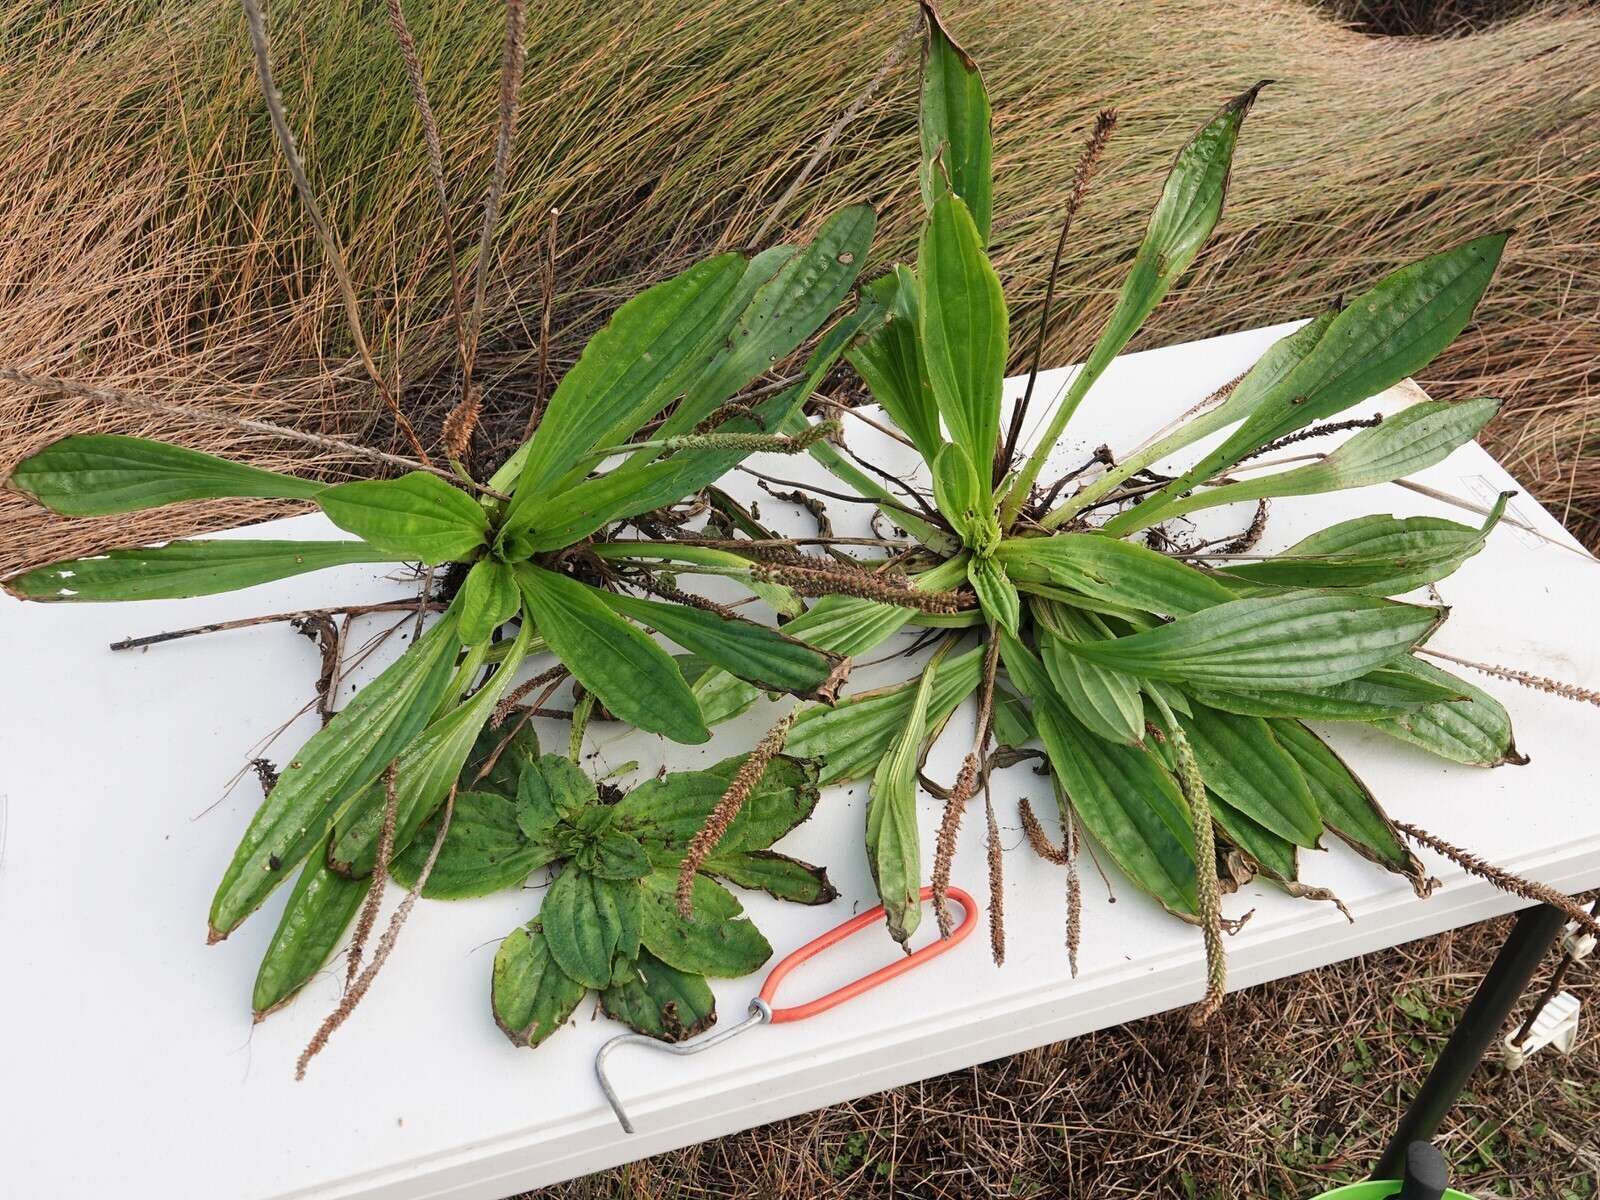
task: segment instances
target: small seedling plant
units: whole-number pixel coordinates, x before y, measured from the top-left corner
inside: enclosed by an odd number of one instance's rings
[[[1043,751],[1066,842],[1054,844],[1024,799],[1020,819],[1035,850],[1069,868],[1069,946],[1076,948],[1079,897],[1073,861],[1078,829],[1087,830],[1136,884],[1170,913],[1205,929],[1210,985],[1201,1016],[1219,1004],[1225,983],[1219,891],[1260,873],[1295,895],[1338,900],[1299,881],[1298,854],[1330,833],[1427,892],[1422,867],[1369,790],[1307,722],[1360,722],[1447,760],[1486,767],[1521,762],[1506,710],[1488,694],[1422,658],[1447,609],[1393,598],[1439,582],[1480,549],[1505,510],[1503,495],[1476,527],[1433,517],[1364,516],[1329,527],[1272,556],[1251,553],[1265,528],[1268,500],[1386,484],[1439,462],[1493,418],[1497,401],[1421,402],[1379,421],[1339,422],[1340,415],[1426,366],[1466,326],[1500,259],[1507,235],[1492,232],[1398,270],[1274,344],[1250,370],[1177,425],[1116,462],[1107,452],[1047,486],[1042,473],[1086,394],[1199,252],[1221,216],[1237,138],[1262,84],[1231,99],[1179,150],[1114,307],[1085,362],[1053,402],[1031,451],[1020,440],[1034,401],[1038,349],[1024,396],[1003,421],[1001,390],[1010,348],[1007,303],[987,254],[992,212],[990,108],[979,69],[925,4],[927,40],[922,83],[920,189],[926,212],[915,265],[898,265],[866,288],[891,318],[855,341],[846,357],[932,479],[931,494],[829,443],[810,452],[916,542],[893,562],[850,569],[796,556],[761,568],[761,577],[823,599],[786,630],[844,654],[861,655],[912,623],[939,638],[918,679],[806,710],[788,732],[788,751],[822,758],[824,783],[870,779],[865,848],[892,936],[904,944],[919,924],[925,863],[916,817],[921,784],[946,798],[931,868],[939,926],[949,932],[944,895],[963,810],[983,790],[988,812],[994,957],[1004,955],[997,825],[988,789],[991,769]],[[952,785],[940,789],[920,769],[956,706],[977,694],[978,736]],[[1249,527],[1220,541],[1185,545],[1174,523],[1191,513],[1246,500],[1256,506]],[[1071,220],[1116,119],[1105,112],[1088,141],[1056,256],[1068,247]],[[1330,453],[1272,472],[1277,450],[1355,424],[1363,427]],[[1215,445],[1175,476],[1153,470],[1211,437]],[[717,700],[728,710],[754,699],[751,689],[725,677]]]

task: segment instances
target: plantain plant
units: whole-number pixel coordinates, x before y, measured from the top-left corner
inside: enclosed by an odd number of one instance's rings
[[[1218,889],[1259,873],[1295,894],[1334,899],[1300,883],[1297,856],[1329,833],[1426,892],[1423,870],[1372,793],[1312,728],[1325,721],[1362,723],[1451,761],[1486,766],[1520,762],[1506,710],[1489,695],[1419,657],[1447,610],[1391,598],[1440,581],[1481,548],[1506,506],[1503,496],[1480,525],[1375,514],[1336,524],[1275,555],[1253,555],[1270,498],[1318,494],[1393,481],[1440,461],[1493,418],[1497,401],[1423,402],[1361,430],[1329,454],[1290,469],[1258,473],[1252,460],[1278,447],[1348,427],[1340,415],[1426,366],[1466,326],[1498,263],[1507,235],[1493,232],[1402,268],[1274,344],[1247,373],[1170,431],[1118,462],[1102,451],[1085,469],[1044,488],[1040,477],[1085,395],[1200,251],[1221,215],[1238,133],[1262,85],[1230,99],[1179,151],[1112,311],[1087,359],[1052,406],[1031,452],[1021,444],[1039,360],[1008,422],[1002,418],[1002,382],[1011,346],[1006,300],[987,254],[992,209],[990,108],[979,69],[925,3],[927,38],[921,94],[921,191],[925,212],[916,264],[896,266],[865,289],[891,317],[855,340],[846,357],[931,477],[931,495],[873,465],[869,475],[828,443],[810,452],[916,541],[895,560],[901,576],[796,557],[762,566],[761,577],[823,599],[786,631],[841,653],[862,654],[913,622],[941,636],[920,677],[803,711],[788,734],[788,752],[823,759],[822,783],[870,779],[865,848],[892,935],[904,944],[918,925],[925,860],[916,818],[920,768],[956,706],[977,694],[979,735],[947,797],[931,868],[940,924],[948,930],[943,897],[962,811],[998,766],[1041,746],[1070,845],[1054,846],[1024,800],[1021,819],[1036,850],[1065,863],[1079,827],[1091,833],[1130,878],[1169,912],[1206,929],[1211,1009],[1224,988]],[[1239,500],[1257,503],[1251,527],[1224,541],[1182,546],[1170,521]],[[756,693],[724,673],[698,686],[718,714],[739,711]],[[1116,117],[1104,113],[1088,144],[1071,204],[1075,209]],[[1194,464],[1173,477],[1152,468],[1187,454]],[[991,872],[1000,872],[992,804],[989,809]],[[995,920],[995,958],[1003,957],[1003,924]]]

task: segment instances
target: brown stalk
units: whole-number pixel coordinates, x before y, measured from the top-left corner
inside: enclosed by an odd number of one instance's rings
[[[555,293],[559,208],[552,207],[549,212],[545,267],[541,277],[541,305],[540,332],[538,345],[536,393],[524,434],[525,440],[532,437],[542,418],[551,392],[549,362],[549,353]]]
[[[363,329],[359,302],[346,261],[334,232],[326,220],[311,185],[272,72],[268,39],[259,0],[241,0],[247,23],[255,61],[255,69],[275,136],[313,228],[338,282],[348,326],[359,357],[394,420],[422,462],[431,465],[429,457],[374,361]]]
[[[986,746],[991,733],[994,689],[999,659],[999,638],[992,637],[985,657],[976,725],[975,745],[966,757],[955,781],[947,796],[936,840],[936,850],[931,882],[932,899],[941,937],[948,937],[953,927],[947,900],[950,871],[965,805],[976,792],[981,780],[987,794]]]
[[[1396,821],[1395,827],[1419,844],[1441,854],[1470,874],[1486,880],[1500,890],[1559,909],[1591,935],[1600,937],[1600,922],[1569,897],[1544,884],[1525,879],[1490,863],[1473,854],[1415,826]]]
[[[52,375],[25,371],[12,367],[0,367],[0,380],[41,391],[52,392],[158,416],[168,417],[295,441],[348,456],[362,458],[409,470],[427,471],[460,486],[503,499],[503,495],[487,487],[459,477],[426,461],[408,458],[328,436],[308,433],[277,424],[238,416],[194,404],[175,405],[149,399],[116,389],[99,387]]]
[[[995,483],[999,482],[1016,452],[1040,368],[1045,341],[1052,313],[1055,287],[1065,247],[1075,214],[1081,205],[1118,116],[1114,109],[1103,109],[1098,114],[1088,142],[1078,162],[1047,281],[1038,329],[1024,395],[1013,410],[1004,442],[995,464]]]
[[[677,906],[680,914],[686,921],[693,918],[692,895],[695,873],[718,844],[750,795],[759,784],[771,760],[780,753],[790,729],[801,711],[797,705],[771,727],[737,771],[705,822],[691,840],[681,864],[677,884]]]
[[[1515,683],[1526,688],[1551,694],[1577,702],[1600,706],[1600,691],[1593,690],[1515,669],[1463,659],[1429,648],[1421,648],[1420,652],[1434,658],[1470,668],[1495,678]]]
[[[867,571],[840,567],[813,567],[788,564],[762,564],[751,571],[754,578],[781,584],[804,596],[848,595],[934,614],[951,614],[976,606],[975,596],[957,591],[923,591],[910,586],[897,586],[886,578]]]
[[[347,957],[346,990],[353,985],[361,969],[366,946],[381,906],[384,889],[388,876],[388,864],[393,853],[394,838],[398,812],[397,779],[397,764],[392,762],[385,771],[385,805],[378,847],[369,889],[359,914]]]
[[[570,673],[564,665],[558,664],[534,676],[518,686],[499,701],[491,717],[490,724],[491,728],[497,728],[525,697],[540,687],[560,683]],[[541,697],[540,703],[549,696]]]
[[[109,644],[109,649],[116,651],[139,649],[189,637],[253,627],[271,623],[303,621],[312,621],[334,614],[353,616],[382,612],[410,612],[417,608],[416,602],[406,601],[295,611],[219,622],[122,640]],[[430,602],[426,607],[436,611],[444,606]]]
[[[434,868],[450,827],[456,796],[456,787],[453,783],[446,798],[443,817],[428,856],[415,882],[391,918],[369,964],[349,988],[335,1009],[317,1030],[297,1060],[295,1076],[297,1081],[303,1080],[309,1061],[324,1049],[332,1035],[342,1026],[362,1000],[391,954],[401,931]]]
[[[462,359],[462,396],[446,421],[447,434],[464,446],[477,422],[481,402],[474,389],[472,375],[477,352],[496,228],[506,185],[511,147],[516,128],[522,76],[525,59],[524,32],[524,0],[506,0],[506,28],[499,94],[496,148],[490,183],[485,199],[471,309],[468,315]]]

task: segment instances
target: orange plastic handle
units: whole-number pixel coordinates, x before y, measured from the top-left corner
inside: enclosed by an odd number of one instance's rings
[[[860,914],[799,948],[776,965],[767,976],[759,996],[771,1009],[770,1022],[774,1024],[800,1020],[822,1013],[898,976],[955,947],[970,934],[976,923],[978,908],[973,898],[960,888],[949,887],[947,895],[961,905],[965,917],[947,938],[937,940],[917,951],[808,1003],[784,1008],[771,1007],[773,998],[782,981],[797,967],[860,930],[878,922],[886,913],[882,906]],[[933,896],[931,887],[922,887],[919,898],[925,902]]]

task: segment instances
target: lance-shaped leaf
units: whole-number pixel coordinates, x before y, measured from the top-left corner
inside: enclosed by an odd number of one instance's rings
[[[459,791],[444,844],[421,894],[426,898],[450,900],[482,897],[523,883],[533,871],[555,860],[559,851],[552,839],[530,839],[519,826],[515,801],[493,792]],[[413,888],[430,854],[442,816],[441,810],[424,823],[404,851],[390,865],[390,874],[402,887]]]
[[[1020,598],[1016,587],[994,557],[974,556],[968,563],[968,576],[985,619],[1015,637],[1020,619]]]
[[[1324,687],[1351,679],[1391,662],[1425,640],[1444,617],[1444,610],[1403,604],[1357,594],[1313,593],[1235,600],[1145,631],[1109,641],[1071,644],[1069,651],[1131,675],[1222,689],[1295,688]]]
[[[326,485],[237,463],[183,447],[137,437],[103,434],[62,438],[18,463],[4,483],[6,488],[29,496],[56,513],[69,516],[101,516],[136,511],[188,500],[238,497],[316,500]]]
[[[845,297],[866,260],[875,224],[875,212],[864,204],[843,208],[821,226],[811,244],[791,256],[755,292],[724,339],[720,340],[715,357],[687,390],[683,400],[661,427],[658,438],[689,432],[731,396],[799,348],[822,325]],[[736,420],[718,426],[728,431],[752,431],[750,426]],[[768,423],[764,432],[777,428],[777,423]],[[640,452],[653,458],[655,452]]]
[[[357,481],[323,489],[315,498],[333,523],[396,558],[419,560],[431,566],[465,558],[483,545],[488,527],[487,514],[475,499],[431,473],[416,471],[394,480]]]
[[[354,563],[391,561],[394,557],[362,541],[314,542],[250,540],[173,541],[162,547],[115,550],[104,554],[59,562],[20,574],[4,582],[5,589],[21,600],[94,602],[183,598],[229,592],[324,568]]]
[[[1441,518],[1424,516],[1405,518],[1376,515],[1352,519],[1311,535],[1273,558],[1252,564],[1222,564],[1226,577],[1264,585],[1303,588],[1339,588],[1379,595],[1395,595],[1446,578],[1484,546],[1489,533],[1498,523],[1512,494],[1502,493],[1480,529]]]
[[[1067,793],[1074,813],[1134,883],[1172,913],[1193,921],[1197,912],[1194,835],[1186,803],[1172,775],[1146,750],[1095,738],[1070,713],[1055,695],[1043,666],[1019,641],[1002,637],[1002,656],[1008,675],[1032,705],[1032,715],[1055,777]]]
[[[644,730],[665,735],[675,741],[698,744],[710,738],[695,699],[670,656],[649,637],[612,611],[597,591],[573,579],[527,564],[520,564],[516,570],[526,603],[541,635],[572,674],[616,716]]]
[[[1206,784],[1229,804],[1272,833],[1300,846],[1315,847],[1322,827],[1321,818],[1306,781],[1295,759],[1275,740],[1271,728],[1260,718],[1224,713],[1196,703],[1190,716],[1179,719],[1192,745]]]
[[[910,723],[922,681],[913,680],[906,683],[859,693],[829,707],[810,707],[804,710],[791,728],[786,744],[789,753],[821,762],[820,782],[825,785],[851,781],[869,775]],[[929,727],[940,727],[961,702],[976,690],[982,674],[983,647],[947,658],[924,671],[924,679],[931,679],[926,715]]]
[[[978,533],[983,527],[984,517],[992,518],[988,489],[980,483],[973,459],[958,441],[942,444],[933,463],[933,482],[935,502],[939,511],[962,536],[967,546],[975,546],[979,543]]]
[[[654,630],[703,659],[764,690],[785,691],[809,699],[831,700],[842,681],[846,666],[843,656],[813,647],[768,626],[706,610],[614,593],[599,593],[604,602],[615,611]]]
[[[942,440],[938,411],[924,366],[918,340],[920,286],[909,268],[898,263],[891,272],[868,284],[865,291],[887,310],[887,319],[867,335],[859,338],[845,354],[895,425],[909,437],[926,462],[935,460]]]
[[[925,206],[931,211],[940,197],[952,192],[967,205],[982,241],[987,243],[992,216],[992,156],[991,107],[979,68],[973,58],[948,34],[932,3],[921,0],[927,29],[920,104],[919,137],[921,148],[920,185]]]
[[[723,254],[696,264],[684,273],[652,287],[622,305],[586,345],[577,362],[561,379],[531,440],[516,485],[517,497],[540,498],[596,448],[626,440],[677,396],[689,372],[700,367],[709,337],[725,336],[736,315],[724,312],[748,266],[742,254]]]
[[[737,978],[759,969],[771,956],[772,948],[731,893],[704,875],[695,876],[691,899],[693,918],[685,920],[677,907],[677,869],[657,869],[638,884],[641,916],[640,937],[645,947],[658,958],[681,971],[717,978]]]
[[[1507,763],[1521,765],[1530,761],[1516,749],[1510,717],[1503,706],[1489,694],[1450,673],[1409,656],[1394,663],[1395,668],[1452,691],[1465,699],[1431,703],[1399,717],[1373,722],[1373,727],[1442,757],[1465,764],[1492,767]]]
[[[1090,597],[1145,612],[1181,617],[1237,598],[1208,574],[1143,546],[1092,533],[1066,533],[1047,537],[1009,538],[1000,543],[995,555],[1012,579],[1025,588],[1029,583],[1047,583]]]
[[[1501,233],[1479,238],[1401,268],[1349,303],[1330,323],[1313,349],[1260,399],[1238,430],[1179,479],[1115,520],[1126,528],[1142,528],[1142,512],[1155,510],[1259,447],[1374,396],[1424,367],[1463,330],[1493,274],[1509,235]]]
[[[1403,715],[1435,701],[1464,700],[1464,696],[1391,667],[1384,667],[1350,681],[1315,690],[1219,691],[1203,687],[1191,689],[1195,699],[1212,708],[1247,716],[1303,720],[1370,721]]]
[[[327,869],[321,854],[315,854],[305,862],[259,968],[253,989],[252,1006],[257,1020],[288,1002],[328,961],[363,902],[371,885],[371,880],[350,880]]]
[[[552,883],[541,906],[540,918],[551,955],[564,974],[582,985],[599,990],[608,986],[614,976],[617,961],[634,959],[641,941],[643,908],[640,882],[605,879],[569,864]]]
[[[1130,513],[1107,522],[1106,532],[1119,536],[1156,523],[1216,505],[1274,497],[1306,495],[1364,487],[1403,478],[1439,462],[1476,435],[1498,411],[1499,400],[1479,399],[1457,403],[1430,401],[1415,404],[1372,428],[1361,430],[1318,462],[1211,488],[1155,506],[1139,506],[1137,518]]]
[[[531,1047],[538,1045],[568,1020],[588,989],[565,974],[552,956],[539,918],[505,938],[496,953],[492,975],[491,1004],[496,1022],[514,1044]]]
[[[458,782],[468,755],[524,657],[532,632],[525,622],[496,673],[468,701],[432,722],[399,753],[395,763],[396,820],[394,846],[402,851]],[[328,854],[329,865],[339,872],[358,877],[372,871],[381,834],[387,800],[387,778],[376,778],[336,812],[334,839]]]
[[[1264,82],[1229,101],[1177,154],[1115,307],[1082,368],[1076,373],[1043,435],[1005,499],[1001,524],[1007,527],[1027,498],[1043,466],[1084,396],[1194,259],[1222,214],[1239,129]]]
[[[809,905],[816,905],[831,902],[839,894],[829,880],[825,869],[770,850],[724,852],[720,848],[704,860],[701,870],[747,889],[764,891],[778,899]]]
[[[983,240],[963,201],[947,193],[935,200],[919,246],[918,268],[921,285],[919,331],[922,351],[935,402],[953,440],[966,451],[983,482],[986,495],[997,440],[1001,393],[1007,356],[1008,313],[1000,282],[983,249]]]
[[[1060,643],[1090,640],[1105,640],[1111,636],[1105,626],[1090,615],[1049,601],[1036,601],[1030,606],[1035,618],[1039,653],[1060,701],[1091,732],[1110,741],[1133,745],[1143,740],[1145,724],[1144,704],[1136,679],[1073,654]]]
[[[255,814],[215,894],[209,918],[213,940],[231,932],[277,887],[325,834],[335,803],[366,785],[423,729],[449,684],[458,646],[456,613],[450,611],[377,678],[366,686],[299,750]]]
[[[613,809],[613,825],[641,840],[663,866],[678,862],[725,792],[748,756],[739,754],[702,771],[676,772],[647,781],[628,793]],[[775,756],[717,844],[719,853],[765,849],[810,816],[819,798],[817,764],[786,755]]]
[[[670,1043],[679,1042],[703,1032],[716,1023],[715,998],[703,976],[680,971],[657,958],[646,950],[642,950],[624,977],[604,990],[601,997],[602,1007],[607,1015],[626,1024],[639,1033]]]
[[[876,647],[907,625],[916,613],[908,607],[852,597],[832,595],[821,598],[806,613],[784,625],[785,634],[803,639],[808,645],[852,657]],[[719,670],[699,678],[693,689],[708,711],[719,714],[710,720],[721,720],[746,710],[761,694],[757,688]],[[956,557],[911,580],[913,586],[921,590],[938,591],[958,586],[965,577],[965,555]]]
[[[1364,857],[1407,878],[1421,896],[1427,893],[1426,874],[1419,860],[1412,854],[1371,792],[1334,751],[1313,732],[1297,721],[1271,721],[1275,738],[1298,762],[1327,827]]]
[[[921,912],[920,836],[917,817],[918,770],[923,742],[928,730],[928,712],[936,674],[926,670],[914,691],[905,722],[877,766],[869,790],[866,820],[866,845],[868,862],[891,935],[904,946],[920,922]]]
[[[609,472],[526,502],[519,510],[517,519],[505,522],[498,543],[504,553],[513,560],[575,544],[618,518],[638,512],[636,501],[642,493],[653,497],[661,487],[678,473],[670,462],[623,464]]]
[[[994,733],[998,745],[1013,749],[1021,749],[1037,739],[1038,733],[1027,703],[1019,696],[997,683],[994,696]]]
[[[471,567],[461,588],[461,615],[460,634],[463,644],[475,645],[488,639],[499,626],[516,614],[520,606],[521,596],[510,566],[499,559],[484,558]]]

